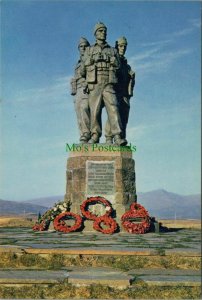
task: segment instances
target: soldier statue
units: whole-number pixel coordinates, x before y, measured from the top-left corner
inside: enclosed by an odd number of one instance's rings
[[[131,68],[129,64],[128,66],[127,60],[124,56],[127,48],[127,39],[124,37],[120,37],[116,42],[115,48],[118,50],[121,65],[118,78],[118,83],[116,86],[117,96],[118,94],[119,111],[121,119],[122,127],[122,138],[126,140],[126,129],[128,121],[129,116],[130,104],[130,99],[133,95],[133,91],[135,83],[135,73]],[[113,143],[113,135],[110,127],[110,123],[109,120],[107,120],[105,129],[106,143],[111,144]]]
[[[102,123],[101,118],[102,108],[105,106],[107,112],[111,133],[114,139],[114,143],[118,145],[126,145],[127,143],[123,137],[122,129],[122,125],[118,107],[118,103],[117,92],[115,88],[118,81],[118,77],[117,75],[120,68],[120,59],[117,50],[113,48],[106,42],[107,32],[106,26],[102,23],[97,23],[95,26],[94,33],[96,40],[94,45],[86,48],[84,56],[82,60],[81,69],[81,74],[86,81],[89,94],[89,98],[88,98],[90,110],[91,138],[87,143],[99,143],[99,140],[102,133]]]
[[[91,136],[90,131],[90,110],[88,101],[87,84],[85,80],[86,79],[81,76],[81,63],[86,47],[90,46],[89,42],[84,38],[82,36],[79,41],[78,47],[80,54],[80,58],[75,68],[75,75],[73,79],[72,77],[71,84],[72,89],[71,94],[75,96],[74,101],[77,118],[78,125],[80,133],[80,142],[83,143],[87,143],[89,140]]]

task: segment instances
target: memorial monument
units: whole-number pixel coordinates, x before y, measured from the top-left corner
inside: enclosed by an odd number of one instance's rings
[[[113,48],[106,42],[107,34],[107,27],[102,23],[97,23],[94,28],[95,44],[91,46],[86,38],[81,37],[78,46],[80,57],[75,68],[75,74],[71,81],[71,93],[74,97],[74,101],[80,138],[78,145],[75,140],[73,145],[66,144],[66,150],[70,152],[67,160],[66,181],[66,193],[63,201],[56,204],[43,215],[33,227],[34,231],[44,231],[49,229],[51,221],[55,230],[65,233],[85,230],[90,232],[95,230],[107,234],[112,234],[124,230],[130,233],[141,234],[150,231],[152,219],[144,207],[137,203],[135,177],[135,162],[132,155],[137,149],[126,140],[130,105],[130,99],[133,95],[133,91],[135,83],[135,73],[128,64],[125,55],[128,40],[124,37],[118,38]],[[102,135],[102,109],[106,109],[108,119],[105,128],[105,143],[99,143]]]
[[[70,150],[67,162],[66,183],[66,190],[65,201],[71,202],[71,211],[80,215],[80,207],[83,201],[90,197],[103,197],[109,201],[114,209],[114,213],[113,217],[119,222],[123,214],[128,210],[131,203],[136,202],[135,169],[135,162],[133,159],[132,154],[135,150],[134,146],[127,146],[126,133],[126,128],[128,121],[130,102],[132,96],[135,83],[135,74],[127,62],[125,55],[127,44],[126,38],[122,37],[117,40],[115,47],[111,47],[106,41],[107,35],[107,27],[102,23],[97,23],[94,28],[95,44],[90,46],[86,39],[81,38],[79,42],[80,59],[75,68],[75,75],[71,82],[80,134],[80,143],[73,146]],[[105,144],[99,144],[102,133],[102,109],[106,109],[108,118],[105,129],[106,140]],[[102,215],[103,206],[91,207],[98,215]]]

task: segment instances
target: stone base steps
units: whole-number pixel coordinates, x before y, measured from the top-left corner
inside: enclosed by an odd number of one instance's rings
[[[31,270],[9,269],[0,269],[0,286],[14,286],[18,287],[21,285],[46,285],[51,284],[53,285],[69,283],[78,287],[83,286],[88,286],[92,284],[98,284],[122,289],[132,287],[141,282],[150,286],[175,287],[179,285],[186,287],[198,287],[201,283],[200,271],[190,270],[182,270],[150,269],[136,269],[125,272],[116,269],[105,267],[94,267],[85,268],[75,267],[56,271],[48,270]]]

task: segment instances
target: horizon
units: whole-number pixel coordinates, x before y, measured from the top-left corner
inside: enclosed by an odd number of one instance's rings
[[[67,143],[78,143],[79,135],[73,104],[73,98],[69,92],[69,85],[78,57],[77,43],[80,37],[84,36],[94,44],[93,27],[100,20],[106,24],[108,29],[107,40],[112,47],[119,36],[126,36],[128,43],[126,55],[128,62],[136,73],[136,83],[131,105],[127,135],[128,142],[138,147],[134,154],[137,189],[143,193],[160,188],[181,195],[189,195],[200,194],[201,188],[200,128],[201,120],[200,110],[201,90],[201,2],[117,1],[61,1],[25,1],[1,1],[2,31],[2,99],[1,103],[2,121],[1,141],[3,146],[0,158],[2,177],[0,198],[15,201],[40,198],[41,195],[65,194],[66,180],[66,160],[68,156],[65,149]],[[104,121],[107,115],[103,111]]]
[[[201,195],[191,195],[189,196],[185,195],[181,195],[173,193],[163,190],[157,190],[144,193],[137,193],[137,203],[139,203],[145,207],[151,216],[154,216],[159,219],[173,219],[193,220],[197,220],[201,221],[200,209],[201,205]],[[17,201],[7,200],[0,199],[0,205],[2,208],[1,215],[8,215],[13,214],[17,215],[21,214],[25,215],[25,212],[29,213],[33,213],[34,209],[38,215],[38,212],[44,213],[44,209],[46,212],[47,210],[63,200],[61,196],[57,196],[43,197],[33,199],[29,199],[22,201]],[[11,201],[12,205],[8,204]]]
[[[139,194],[143,194],[157,192],[161,192],[159,191],[171,194],[175,194],[175,195],[184,197],[193,196],[201,196],[201,193],[185,195],[186,194],[180,194],[165,190],[166,189],[158,189],[154,190],[142,192],[141,191],[137,192],[137,196]],[[40,199],[49,198],[62,197],[64,198],[64,195],[50,195],[46,196],[40,196],[36,198],[31,198],[24,200],[16,200],[6,199],[2,199],[0,196],[0,200],[7,201],[23,202],[35,200]],[[58,201],[62,201],[63,199],[58,199]]]

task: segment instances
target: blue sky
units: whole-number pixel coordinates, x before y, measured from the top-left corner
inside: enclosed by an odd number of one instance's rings
[[[10,200],[24,200],[42,196],[63,195],[65,191],[65,173],[67,155],[64,144],[78,142],[79,137],[72,98],[69,92],[69,82],[78,58],[77,44],[81,36],[86,37],[90,43],[94,43],[93,28],[98,21],[104,22],[108,28],[108,42],[113,46],[116,39],[124,35],[128,40],[127,58],[129,63],[136,72],[136,83],[134,96],[131,102],[130,120],[128,126],[128,140],[138,148],[134,156],[136,163],[137,191],[144,192],[161,188],[180,194],[195,194],[200,192],[200,129],[201,69],[200,20],[201,6],[200,2],[174,1],[141,1],[40,1],[2,0],[1,4],[2,26],[1,34],[2,64],[1,68],[2,78],[2,98],[1,105],[2,121],[1,140],[2,150],[0,158],[2,176],[0,198]]]

